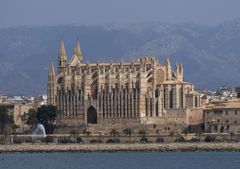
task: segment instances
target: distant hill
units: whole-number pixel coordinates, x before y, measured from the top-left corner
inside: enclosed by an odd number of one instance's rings
[[[182,61],[184,65],[185,79],[195,84],[197,88],[208,88],[212,89],[224,84],[234,86],[240,85],[240,19],[224,23],[214,27],[212,26],[199,25],[191,23],[174,25],[175,24],[157,23],[155,22],[131,24],[91,25],[84,26],[72,25],[63,25],[51,27],[29,27],[31,26],[0,29],[0,90],[7,94],[18,95],[36,95],[42,93],[46,93],[47,83],[47,74],[50,62],[54,61],[56,66],[58,46],[60,41],[62,35],[65,42],[65,46],[68,54],[68,58],[71,58],[77,38],[79,38],[84,57],[84,61],[92,61],[128,60],[143,56],[157,56],[161,62],[165,62],[166,56],[170,56],[172,64],[175,64],[177,60]]]

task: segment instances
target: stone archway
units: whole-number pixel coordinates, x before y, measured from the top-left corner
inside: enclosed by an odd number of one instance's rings
[[[91,105],[88,109],[87,114],[87,123],[96,124],[97,124],[97,113],[96,109],[92,106]]]

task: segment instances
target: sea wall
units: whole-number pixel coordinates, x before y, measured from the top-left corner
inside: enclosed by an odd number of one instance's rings
[[[215,151],[221,151],[219,152],[228,151],[236,151],[240,152],[240,143],[173,143],[169,144],[32,144],[10,145],[0,145],[0,153],[23,152],[182,152]]]

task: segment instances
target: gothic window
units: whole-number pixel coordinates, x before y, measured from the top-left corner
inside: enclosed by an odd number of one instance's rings
[[[195,107],[198,107],[198,97],[195,97]]]
[[[149,99],[145,98],[145,104],[146,112],[146,116],[148,116],[148,100]]]
[[[58,84],[61,84],[63,79],[61,76],[58,80]]]
[[[159,112],[158,101],[159,97],[156,102],[156,116],[159,116]]]
[[[155,91],[155,96],[156,98],[159,97],[160,93],[159,89],[158,89],[156,90]]]
[[[169,93],[170,98],[169,96],[170,101],[169,99],[170,103],[170,108],[173,108],[173,90],[170,90]]]
[[[153,98],[150,98],[150,116],[153,116]]]
[[[164,91],[164,108],[168,107],[167,106],[166,99],[167,92],[165,88]]]

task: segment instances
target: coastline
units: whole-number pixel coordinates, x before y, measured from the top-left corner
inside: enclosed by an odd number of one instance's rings
[[[0,145],[0,153],[30,153],[37,152],[35,153],[66,152],[83,152],[81,153],[88,152],[240,152],[240,143],[169,143],[157,144],[153,143],[151,144],[146,144],[18,144]]]

